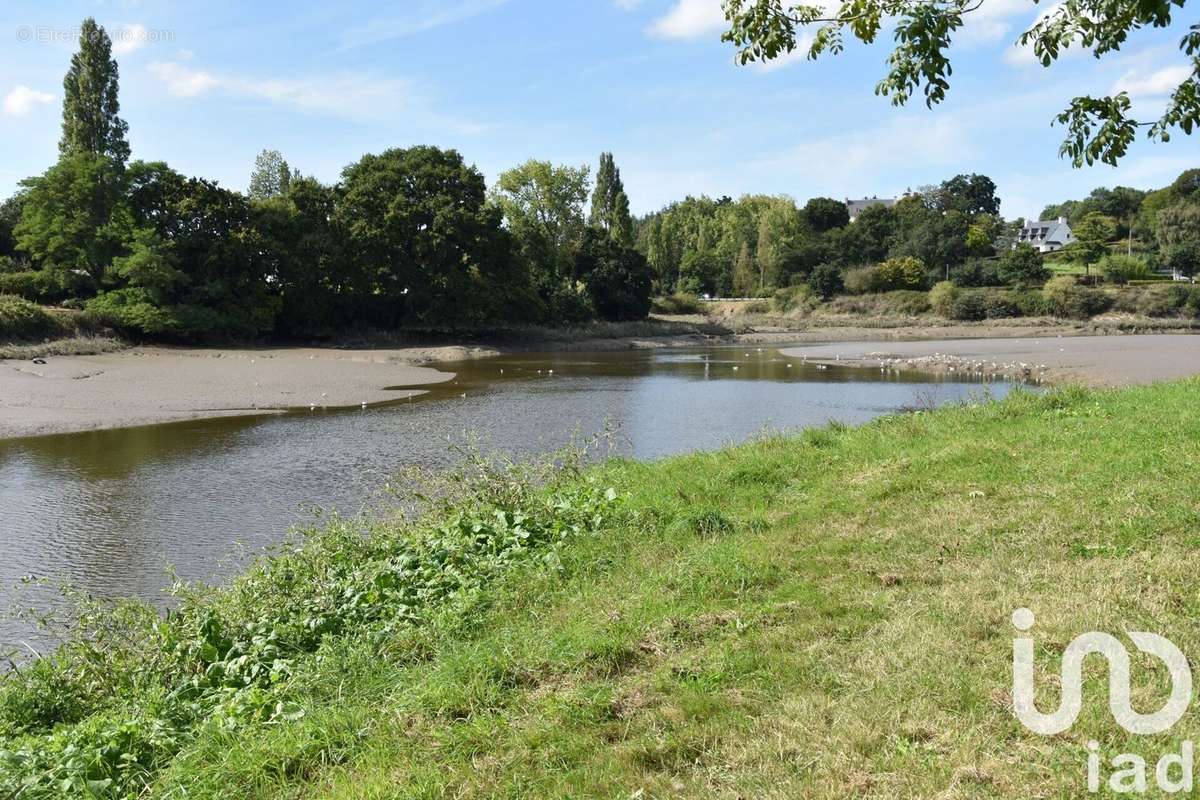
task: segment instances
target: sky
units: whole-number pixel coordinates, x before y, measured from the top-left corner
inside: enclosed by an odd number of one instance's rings
[[[1095,186],[1162,187],[1185,168],[1200,166],[1200,137],[1177,134],[1169,145],[1138,141],[1119,167],[1074,168],[1056,154],[1064,132],[1050,123],[1074,95],[1129,89],[1138,119],[1153,119],[1163,108],[1169,88],[1187,74],[1177,46],[1186,24],[1133,34],[1120,51],[1100,60],[1074,51],[1046,70],[1015,39],[1047,8],[1025,0],[986,0],[954,41],[950,98],[930,111],[918,99],[900,109],[873,93],[885,70],[890,34],[869,46],[851,42],[843,54],[813,62],[791,56],[769,67],[734,65],[732,46],[721,43],[721,0],[427,0],[322,2],[135,0],[5,0],[0,11],[0,197],[54,163],[60,131],[62,84],[82,18],[92,16],[112,34],[121,74],[121,103],[134,158],[166,161],[179,171],[245,190],[256,153],[278,148],[294,168],[328,182],[364,154],[423,143],[457,149],[492,181],[502,171],[532,158],[595,168],[600,151],[613,151],[635,213],[644,214],[689,195],[787,194],[802,203],[812,197],[892,196],[963,173],[981,172],[995,179],[1005,217],[1034,216],[1048,203],[1085,196]]]

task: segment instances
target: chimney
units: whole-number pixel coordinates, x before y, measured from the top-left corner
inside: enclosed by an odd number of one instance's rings
[[[1064,216],[1059,216],[1057,220],[1059,224],[1065,224],[1067,220]]]

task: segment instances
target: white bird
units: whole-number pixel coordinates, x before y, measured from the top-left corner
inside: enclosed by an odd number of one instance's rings
[[[365,401],[361,402],[361,407],[362,409],[366,409],[367,407],[367,403],[368,402]]]
[[[734,367],[733,365],[733,370],[736,371],[740,368],[739,367],[735,365]]]

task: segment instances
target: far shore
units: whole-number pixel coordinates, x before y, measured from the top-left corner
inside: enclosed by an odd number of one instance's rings
[[[119,352],[73,356],[47,355],[40,364],[31,359],[0,360],[0,439],[86,431],[215,417],[281,413],[297,409],[371,406],[421,394],[421,387],[451,380],[455,374],[430,365],[519,351],[585,351],[743,343],[790,345],[781,352],[817,362],[939,373],[965,373],[1039,381],[1115,385],[1150,382],[1200,374],[1200,339],[1184,334],[1122,335],[1087,335],[1096,329],[1080,325],[1041,325],[825,327],[802,330],[762,329],[739,334],[588,338],[498,344],[336,348],[292,347],[268,348],[199,348],[133,347]]]

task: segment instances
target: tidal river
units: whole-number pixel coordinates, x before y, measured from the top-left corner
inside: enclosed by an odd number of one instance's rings
[[[220,580],[239,568],[247,556],[282,538],[291,526],[312,521],[323,508],[351,516],[373,506],[386,479],[405,466],[442,467],[456,457],[451,446],[474,436],[483,449],[524,456],[559,448],[577,432],[585,436],[613,424],[619,453],[649,459],[743,441],[764,431],[796,429],[836,421],[855,424],[902,408],[1006,394],[1010,385],[836,367],[822,369],[774,349],[742,346],[593,353],[526,354],[439,365],[457,377],[419,398],[365,409],[304,411],[269,417],[230,418],[0,441],[0,607],[52,603],[47,589],[12,591],[23,574],[39,576],[104,597],[135,596],[159,601],[168,582],[167,566],[188,580]],[[0,619],[0,652],[44,640],[24,622]]]

